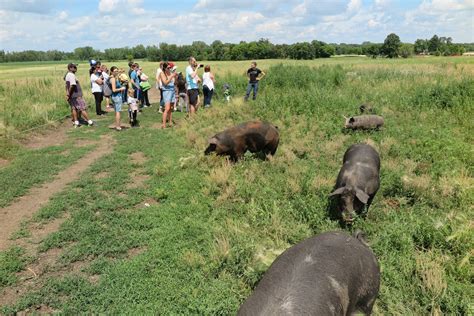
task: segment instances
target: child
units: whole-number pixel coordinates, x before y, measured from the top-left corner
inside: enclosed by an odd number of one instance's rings
[[[128,97],[127,101],[129,105],[128,113],[129,115],[129,121],[131,126],[134,127],[139,127],[139,123],[137,119],[138,109],[138,100],[132,96],[134,96],[134,92],[131,88],[128,92]]]
[[[226,102],[230,102],[231,97],[230,86],[228,83],[226,83],[223,85],[224,93],[224,97]]]

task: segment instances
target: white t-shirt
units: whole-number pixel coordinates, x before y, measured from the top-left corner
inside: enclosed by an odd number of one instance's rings
[[[158,68],[156,73],[156,77],[158,78],[156,83],[156,87],[157,89],[161,89],[162,87],[162,83],[160,77],[161,79],[160,75],[162,71],[162,69],[160,68]]]
[[[90,78],[91,82],[92,89],[92,93],[98,92],[102,92],[102,88],[101,85],[97,84],[96,81],[97,80],[100,78],[96,73],[92,73]]]
[[[203,77],[203,86],[206,86],[210,89],[208,90],[213,90],[214,88],[214,83],[210,76],[211,73],[209,72],[204,72]]]

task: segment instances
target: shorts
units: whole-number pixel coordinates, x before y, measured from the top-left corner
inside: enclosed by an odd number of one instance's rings
[[[187,91],[189,99],[189,104],[195,106],[193,105],[197,105],[198,97],[198,89],[190,89]]]
[[[72,98],[69,100],[69,104],[70,106],[78,111],[82,111],[86,110],[86,104],[83,98],[82,97],[78,97],[76,98]]]
[[[123,102],[122,95],[120,94],[111,97],[113,104],[115,112],[120,112],[122,107]]]
[[[163,90],[163,99],[164,103],[174,103],[176,102],[175,91],[173,90]]]

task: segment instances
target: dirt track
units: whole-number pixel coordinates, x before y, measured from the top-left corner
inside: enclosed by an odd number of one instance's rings
[[[0,226],[0,251],[6,249],[15,243],[9,239],[10,235],[20,228],[20,224],[24,219],[28,219],[44,205],[45,205],[54,194],[63,190],[66,185],[79,178],[80,174],[86,170],[91,164],[101,157],[112,152],[113,148],[110,136],[105,136],[99,144],[97,148],[77,161],[70,167],[60,172],[53,181],[44,184],[40,187],[31,189],[27,194],[21,197],[10,205],[0,210],[0,215],[1,219]]]

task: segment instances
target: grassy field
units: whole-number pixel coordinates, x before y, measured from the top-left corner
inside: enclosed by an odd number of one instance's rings
[[[111,117],[99,119],[97,127],[69,130],[65,144],[33,151],[16,144],[11,139],[24,135],[21,131],[53,121],[68,112],[63,95],[64,64],[0,64],[3,130],[3,158],[10,162],[0,169],[0,186],[7,189],[0,196],[0,206],[8,205],[32,187],[47,182],[48,177],[71,164],[95,146],[74,148],[76,139],[97,140],[100,135],[110,134],[116,142],[113,153],[92,164],[88,171],[57,194],[12,236],[19,244],[0,253],[0,290],[20,288],[24,290],[18,300],[1,307],[3,313],[43,308],[70,313],[234,314],[277,255],[290,246],[314,234],[341,229],[338,222],[330,220],[326,211],[328,194],[334,185],[344,151],[355,142],[368,142],[381,154],[381,187],[366,219],[356,219],[353,229],[364,229],[381,266],[381,290],[374,309],[374,315],[464,315],[473,313],[472,263],[474,251],[472,224],[474,199],[473,172],[474,58],[436,58],[399,59],[335,58],[311,61],[261,60],[258,65],[269,74],[261,83],[259,98],[255,102],[243,103],[242,98],[246,83],[244,73],[250,62],[211,62],[218,81],[218,92],[225,81],[232,84],[235,99],[225,105],[219,92],[212,107],[191,120],[176,114],[177,127],[163,131],[155,128],[160,119],[155,106],[142,112],[141,128],[115,133],[106,127],[113,121]],[[224,158],[203,155],[208,137],[230,125],[256,118],[270,121],[280,127],[281,141],[276,155],[271,161],[262,161],[248,155],[239,163],[231,164]],[[386,121],[381,132],[342,132],[343,115],[357,114],[359,104],[369,101]],[[60,226],[35,245],[37,251],[31,254],[23,244],[32,234],[30,228],[51,223],[63,218]],[[21,276],[43,258],[55,254],[44,273],[28,284]],[[93,101],[87,87],[87,65],[80,65],[79,73],[89,105]],[[143,62],[145,73],[153,76],[157,63]],[[185,63],[178,63],[179,70],[184,70]]]

